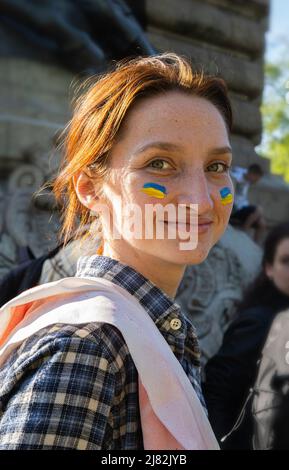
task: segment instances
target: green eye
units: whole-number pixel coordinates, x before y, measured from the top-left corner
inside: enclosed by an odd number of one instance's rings
[[[162,159],[156,159],[152,161],[146,166],[157,169],[165,169],[170,168],[170,165],[169,163]],[[169,165],[168,167],[165,167],[165,165]]]
[[[228,172],[228,171],[230,167],[226,164],[221,162],[217,162],[212,164],[207,168],[213,168],[212,172],[221,173]]]

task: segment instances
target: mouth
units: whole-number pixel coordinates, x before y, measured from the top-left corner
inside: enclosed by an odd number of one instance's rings
[[[200,233],[204,233],[208,231],[211,227],[213,223],[213,221],[204,221],[200,222],[197,224],[190,224],[189,222],[185,222],[181,221],[172,222],[165,220],[161,221],[162,222],[168,226],[176,227],[179,231],[194,232],[195,234],[197,230],[199,234]]]

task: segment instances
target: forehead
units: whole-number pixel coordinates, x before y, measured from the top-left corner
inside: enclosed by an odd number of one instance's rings
[[[216,140],[216,144],[222,140],[224,145],[228,140],[227,131],[223,117],[217,108],[208,100],[179,91],[170,91],[151,97],[141,99],[134,104],[127,114],[122,125],[119,138],[124,141],[128,141],[132,144],[151,139],[168,139],[188,143],[206,139],[212,141]]]

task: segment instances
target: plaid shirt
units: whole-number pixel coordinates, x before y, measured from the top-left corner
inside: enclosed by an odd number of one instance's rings
[[[22,343],[18,350],[14,351],[0,370],[0,449],[83,449],[98,450],[143,449],[143,444],[138,397],[138,378],[137,371],[121,332],[114,326],[100,321],[76,326],[59,324],[42,329]],[[200,355],[194,327],[181,311],[179,306],[161,290],[134,269],[108,257],[102,256],[80,257],[76,275],[82,277],[103,277],[123,287],[136,298],[149,314],[178,359],[195,389],[204,407],[204,402],[200,386]],[[181,327],[176,330],[171,328],[170,321],[177,318],[181,320]]]

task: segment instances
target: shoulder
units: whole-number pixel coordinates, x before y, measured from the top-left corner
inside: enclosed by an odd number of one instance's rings
[[[251,319],[253,323],[254,322],[261,326],[266,326],[272,322],[275,316],[274,310],[271,306],[267,305],[259,305],[245,309],[240,315],[240,318],[245,320],[247,319]]]
[[[224,337],[223,344],[236,343],[236,341],[243,342],[243,346],[251,344],[251,346],[260,342],[262,342],[267,333],[274,318],[274,314],[271,308],[259,305],[261,306],[252,307],[242,310],[232,322],[226,331]]]
[[[240,312],[236,319],[229,326],[224,335],[222,346],[216,355],[207,362],[206,370],[212,370],[220,366],[222,369],[225,363],[226,368],[232,372],[237,364],[237,371],[242,370],[246,374],[253,370],[251,365],[255,365],[261,352],[273,319],[273,312],[260,306],[246,309]]]
[[[231,325],[247,324],[255,324],[260,326],[265,325],[272,321],[274,315],[273,310],[269,306],[261,305],[251,306],[240,311],[235,319]]]
[[[125,408],[127,404],[127,395],[131,390],[135,391],[135,377],[124,361],[129,360],[128,353],[120,333],[111,325],[102,323],[75,325],[56,324],[52,327],[42,329],[27,339],[8,360],[0,371],[0,398],[1,418],[0,447],[13,449],[72,448],[103,449],[111,446],[120,416],[125,416]],[[10,419],[17,411],[17,420]],[[133,363],[129,362],[129,367],[133,367]]]
[[[93,322],[79,325],[60,324],[56,324],[43,328],[23,342],[21,346],[9,357],[0,372],[0,376],[8,372],[18,376],[32,369],[42,367],[43,364],[57,364],[59,365],[68,363],[77,369],[84,367],[101,368],[125,380],[125,373],[132,360],[128,348],[120,331],[113,325],[101,322]]]

